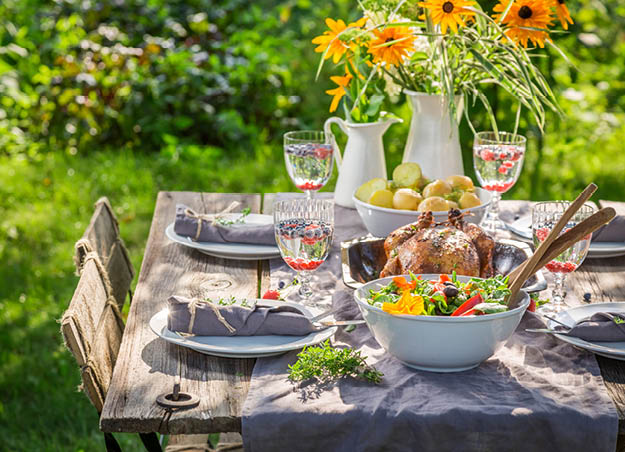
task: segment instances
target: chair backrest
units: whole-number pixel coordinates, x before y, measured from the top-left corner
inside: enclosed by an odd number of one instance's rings
[[[80,368],[84,391],[100,414],[112,376],[124,329],[124,324],[117,301],[112,295],[110,283],[104,269],[94,252],[86,256],[78,285],[67,310],[61,319],[61,328],[66,344],[74,356]]]
[[[120,238],[117,220],[107,199],[102,197],[96,204],[95,211],[83,236],[76,244],[75,262],[80,279],[68,308],[61,319],[61,330],[67,346],[75,357],[80,368],[84,391],[100,414],[108,389],[119,350],[124,329],[124,325],[121,313],[134,273],[125,247]]]
[[[82,237],[75,245],[75,262],[77,273],[81,274],[87,255],[92,252],[96,253],[110,280],[113,292],[113,296],[117,301],[120,308],[122,308],[131,283],[134,276],[134,270],[127,251],[120,236],[118,223],[110,203],[106,197],[102,197],[95,203],[95,210],[90,222]]]

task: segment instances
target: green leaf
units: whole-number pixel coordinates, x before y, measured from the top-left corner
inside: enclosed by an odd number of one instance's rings
[[[371,96],[369,100],[369,105],[365,113],[370,116],[376,116],[378,113],[383,102],[385,98],[385,96],[380,94],[376,94],[372,96]]]

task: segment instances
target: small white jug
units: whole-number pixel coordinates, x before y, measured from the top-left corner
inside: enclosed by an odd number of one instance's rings
[[[335,142],[334,153],[337,168],[339,174],[334,193],[334,200],[337,205],[350,208],[355,208],[352,198],[353,193],[360,185],[369,180],[378,177],[386,180],[387,176],[384,149],[382,138],[389,126],[396,122],[403,122],[397,118],[389,118],[385,120],[371,123],[349,123],[338,117],[331,117],[324,123],[324,133],[331,133],[331,124],[337,124],[348,137],[348,139],[343,156]]]

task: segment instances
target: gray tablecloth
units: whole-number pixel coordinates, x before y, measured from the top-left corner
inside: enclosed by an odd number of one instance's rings
[[[273,451],[492,451],[615,451],[618,426],[617,413],[603,383],[594,355],[576,349],[550,336],[525,333],[524,328],[544,326],[534,314],[526,313],[518,329],[505,346],[494,356],[475,369],[455,374],[439,374],[412,370],[385,353],[363,324],[351,333],[338,332],[333,345],[355,347],[368,357],[367,361],[385,374],[380,386],[346,378],[322,388],[316,384],[294,385],[287,380],[287,365],[295,361],[297,352],[275,357],[258,359],[254,368],[249,392],[243,407],[242,430],[245,449],[250,452]],[[313,283],[319,296],[331,296],[334,306],[341,308],[337,318],[355,318],[359,311],[341,280],[339,249],[341,241],[367,234],[355,211],[336,207],[336,230],[332,253],[327,262],[317,270]],[[293,276],[281,261],[272,261],[272,286]]]

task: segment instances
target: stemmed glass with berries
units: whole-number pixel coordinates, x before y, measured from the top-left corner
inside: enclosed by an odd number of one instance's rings
[[[542,312],[556,313],[561,311],[564,306],[564,299],[566,295],[565,286],[566,275],[576,270],[583,262],[587,254],[591,240],[591,234],[577,242],[557,257],[544,266],[554,276],[554,287],[552,291],[552,303],[543,307]],[[564,201],[537,202],[532,209],[532,222],[533,242],[536,247],[546,239],[552,229],[562,216],[570,204]],[[576,212],[563,229],[562,234],[594,214],[596,209],[591,205],[585,204]]]
[[[289,267],[297,272],[297,278],[300,284],[299,294],[305,301],[309,300],[312,293],[309,282],[312,271],[316,270],[326,259],[330,250],[334,231],[334,206],[333,201],[301,198],[276,202],[273,207],[275,236],[282,257]],[[307,303],[316,308],[315,303]]]
[[[481,225],[490,235],[495,236],[498,230],[505,230],[505,224],[499,219],[499,203],[502,194],[508,191],[518,180],[523,164],[526,147],[526,138],[518,134],[506,132],[480,132],[475,135],[473,149],[473,160],[477,178],[484,189],[492,193],[490,208]]]
[[[305,192],[308,199],[312,199],[312,194],[322,188],[327,182],[332,174],[333,162],[333,148],[334,138],[332,134],[321,131],[292,131],[284,134],[284,152],[287,171],[297,188]]]

